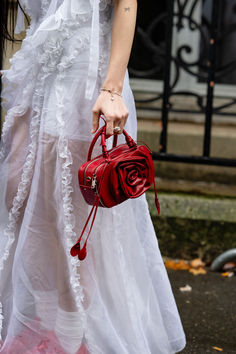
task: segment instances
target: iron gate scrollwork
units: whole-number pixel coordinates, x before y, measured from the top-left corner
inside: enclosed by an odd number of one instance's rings
[[[215,89],[215,84],[223,82],[225,77],[234,74],[236,83],[236,50],[235,53],[235,58],[226,61],[222,56],[222,47],[229,36],[236,33],[236,2],[232,5],[232,10],[235,15],[235,22],[223,26],[222,21],[224,10],[225,0],[173,0],[166,0],[166,11],[154,18],[148,25],[145,30],[138,25],[136,35],[150,53],[152,57],[152,67],[141,69],[134,68],[132,57],[129,68],[130,75],[137,78],[149,78],[158,76],[163,71],[163,91],[159,94],[154,94],[153,98],[143,99],[136,99],[137,109],[140,103],[148,103],[162,100],[161,116],[162,122],[162,129],[160,139],[160,147],[159,151],[153,153],[153,159],[178,162],[194,163],[225,166],[236,167],[236,159],[219,158],[210,156],[212,118],[213,114],[219,113],[223,116],[228,115],[236,118],[236,112],[225,112],[225,109],[236,105],[236,97],[227,97],[227,102],[214,107]],[[167,153],[168,121],[170,111],[181,112],[171,102],[172,97],[181,95],[195,98],[197,109],[190,111],[193,114],[200,113],[205,116],[204,126],[203,149],[202,156],[175,155]],[[173,53],[173,34],[174,30],[178,33],[182,31],[184,27],[188,27],[188,31],[199,33],[200,45],[198,57],[191,60],[191,54],[193,50],[194,43],[185,43],[177,47],[175,53]],[[197,82],[205,86],[206,93],[202,95],[193,90],[188,90],[178,89],[181,71],[184,71],[197,80]],[[165,41],[158,44],[155,41],[155,30],[161,23],[165,29]],[[196,21],[194,14],[199,6],[202,8],[207,6],[208,16],[201,15],[200,21]],[[236,89],[233,85],[232,90]]]

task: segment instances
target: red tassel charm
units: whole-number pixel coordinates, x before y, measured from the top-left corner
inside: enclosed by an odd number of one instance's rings
[[[85,259],[87,255],[86,243],[85,241],[83,248],[79,251],[78,256],[79,260],[81,261]]]
[[[71,256],[74,256],[72,257],[78,256],[78,259],[82,261],[83,260],[85,259],[87,255],[86,242],[85,242],[82,249],[80,249],[80,243],[76,243],[71,249],[70,252]]]
[[[72,257],[74,257],[78,255],[79,257],[80,249],[80,243],[77,243],[71,248],[70,253]]]

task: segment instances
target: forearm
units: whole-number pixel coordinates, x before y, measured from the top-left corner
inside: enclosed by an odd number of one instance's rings
[[[137,0],[114,0],[114,15],[112,31],[112,35],[110,57],[108,70],[106,78],[103,87],[119,92],[122,92],[124,78],[129,59],[132,46],[135,28],[137,11]]]
[[[136,21],[137,9],[137,0],[114,0],[114,14],[112,32],[112,36],[109,65],[106,78],[103,84],[103,88],[120,93],[122,92],[124,78],[129,59],[132,46]],[[91,132],[95,133],[99,126],[99,118],[102,113],[106,119],[106,135],[108,137],[114,134],[114,128],[119,126],[121,134],[129,116],[129,112],[122,98],[118,94],[114,100],[107,91],[101,91],[93,108],[93,127]]]

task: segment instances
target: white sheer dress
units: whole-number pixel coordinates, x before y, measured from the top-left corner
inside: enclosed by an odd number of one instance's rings
[[[99,208],[94,227],[88,242],[88,256],[82,263],[71,256],[69,251],[80,233],[91,207],[84,202],[78,186],[77,169],[85,161],[91,138],[91,111],[105,77],[108,63],[113,10],[113,0],[20,0],[21,4],[31,17],[31,24],[21,48],[11,59],[11,68],[3,72],[3,106],[7,113],[1,139],[0,160],[0,321],[1,341],[0,352],[14,354],[50,353],[155,354],[166,354],[178,352],[185,346],[185,336],[169,281],[158,246],[145,195],[135,200],[129,200],[116,207],[109,209]],[[134,100],[126,74],[123,95],[130,114],[125,128],[135,140],[137,126]],[[21,30],[22,14],[19,10],[17,28]],[[98,144],[95,153],[101,152]]]

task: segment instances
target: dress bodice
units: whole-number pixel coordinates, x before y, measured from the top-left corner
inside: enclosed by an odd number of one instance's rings
[[[88,72],[88,77],[85,97],[91,100],[95,87],[99,68],[99,64],[102,60],[101,54],[106,53],[106,58],[110,57],[108,54],[112,22],[112,18],[113,0],[20,0],[21,5],[29,15],[31,19],[31,24],[26,36],[26,39],[32,48],[43,46],[43,53],[52,50],[47,47],[57,47],[59,42],[62,48],[63,42],[74,36],[77,42],[81,41],[83,36],[80,30],[85,30],[88,38],[90,49]],[[18,14],[15,34],[24,30],[24,16],[19,5]]]

